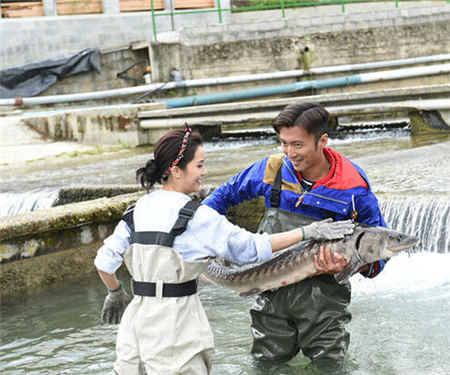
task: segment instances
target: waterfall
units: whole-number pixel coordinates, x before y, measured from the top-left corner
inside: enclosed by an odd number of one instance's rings
[[[48,189],[44,190],[40,189],[21,193],[0,193],[0,217],[9,216],[21,213],[29,212],[37,210],[51,207],[58,197],[59,189]]]
[[[450,253],[450,199],[445,197],[420,199],[412,197],[407,197],[399,199],[380,199],[380,207],[386,222],[389,227],[393,229],[418,236],[420,240],[417,250],[432,252],[446,253]]]

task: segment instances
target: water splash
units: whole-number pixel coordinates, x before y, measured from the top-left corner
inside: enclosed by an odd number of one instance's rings
[[[450,253],[450,231],[449,227],[450,219],[450,200],[446,197],[419,199],[416,197],[407,197],[399,199],[380,199],[380,207],[388,226],[396,230],[415,235],[419,237],[420,242],[416,250],[444,253]]]
[[[390,259],[383,270],[380,275],[373,279],[364,278],[361,274],[354,275],[351,280],[352,284],[352,292],[361,293],[376,293],[379,297],[407,293],[426,291],[435,288],[440,289],[439,295],[446,293],[450,298],[450,274],[448,270],[450,267],[450,253],[443,254],[439,253],[420,252],[411,254],[402,253]]]
[[[22,193],[0,193],[0,217],[16,215],[22,213],[29,212],[52,207],[52,206],[58,197],[59,189],[38,189]]]

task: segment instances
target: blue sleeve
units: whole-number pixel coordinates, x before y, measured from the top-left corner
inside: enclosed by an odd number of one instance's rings
[[[268,158],[266,158],[252,165],[231,178],[219,187],[202,202],[220,213],[220,214],[225,215],[230,207],[236,206],[244,201],[251,200],[263,195],[268,186],[268,185],[263,182]]]
[[[361,195],[355,196],[355,207],[358,213],[357,221],[366,224],[370,226],[380,226],[387,227],[380,210],[377,198],[375,196],[371,191],[367,191],[366,193]]]
[[[358,216],[357,221],[372,226],[380,226],[387,227],[379,207],[378,201],[374,194],[370,190],[365,194],[355,197],[355,206],[358,212]],[[367,271],[361,273],[364,277],[371,278],[375,277],[383,270],[385,265],[387,261],[383,259],[379,260],[379,261],[372,263]]]

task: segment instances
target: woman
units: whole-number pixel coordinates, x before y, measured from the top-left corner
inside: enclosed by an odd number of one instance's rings
[[[116,346],[117,359],[114,366],[115,372],[122,375],[147,373],[152,375],[163,374],[210,374],[213,349],[213,335],[196,290],[198,277],[207,266],[209,258],[218,256],[232,262],[241,264],[268,261],[273,252],[283,249],[305,239],[341,238],[354,230],[351,222],[317,222],[305,227],[278,234],[254,234],[234,225],[210,207],[193,203],[188,195],[199,191],[201,181],[206,174],[204,155],[201,136],[194,132],[186,125],[185,131],[170,131],[155,144],[154,159],[149,160],[145,167],[137,170],[137,178],[148,191],[156,183],[162,183],[163,188],[152,192],[139,199],[134,207],[128,209],[112,235],[105,240],[94,261],[100,276],[109,292],[102,310],[102,321],[117,324],[121,319]],[[115,273],[124,260],[133,278],[134,298],[125,310],[129,299]]]

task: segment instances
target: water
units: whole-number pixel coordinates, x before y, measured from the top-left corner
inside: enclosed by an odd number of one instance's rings
[[[350,308],[353,318],[348,328],[351,334],[351,342],[345,366],[346,373],[354,375],[416,375],[447,375],[450,371],[450,326],[448,322],[450,311],[450,254],[424,253],[404,254],[392,259],[378,278],[367,280],[355,275],[352,279],[352,301]],[[74,282],[65,282],[49,288],[39,294],[2,304],[1,308],[0,359],[0,371],[1,375],[88,374],[92,375],[110,373],[115,355],[113,350],[118,328],[100,323],[99,316],[105,293],[100,281],[93,277]],[[249,308],[253,300],[240,298],[235,292],[209,285],[200,287],[200,295],[215,335],[216,353],[213,375],[262,375],[256,371],[249,353],[251,342]],[[317,375],[306,358],[300,355],[276,371],[272,375]]]
[[[13,215],[42,209],[52,207],[52,206],[58,197],[58,193],[59,189],[55,188],[51,189],[37,189],[21,193],[0,193],[0,217]]]
[[[402,254],[388,262],[384,271],[372,281],[356,275],[352,278],[352,302],[350,306],[353,318],[348,328],[351,334],[351,342],[344,370],[345,374],[360,375],[429,375],[448,375],[450,371],[450,248],[449,243],[450,153],[450,135],[436,134],[412,137],[400,132],[384,137],[364,137],[332,141],[331,146],[350,157],[367,172],[388,224],[394,228],[419,235],[421,239],[420,247],[410,254]],[[110,372],[114,358],[114,345],[117,329],[100,323],[99,316],[105,293],[100,281],[94,277],[50,286],[36,294],[1,303],[0,357],[0,374],[5,375],[28,374],[106,374]],[[259,375],[249,354],[251,343],[249,309],[253,299],[242,299],[234,292],[214,286],[201,286],[200,294],[215,335],[216,355],[213,375]],[[134,169],[144,164],[148,156],[143,154],[134,154],[112,160],[56,166],[46,165],[45,171],[34,167],[19,175],[13,173],[2,176],[2,192],[29,192],[29,186],[40,190],[57,188],[62,185],[134,183]],[[209,174],[205,183],[218,183],[255,161],[280,150],[274,139],[260,142],[234,141],[228,144],[205,144]],[[288,364],[270,373],[276,375],[318,375],[305,357],[299,355]]]
[[[435,198],[420,198],[409,196],[400,198],[380,201],[380,208],[389,227],[400,231],[418,236],[421,242],[416,246],[421,249],[432,252],[450,252],[450,231],[449,227],[450,219],[450,199],[445,197]]]

